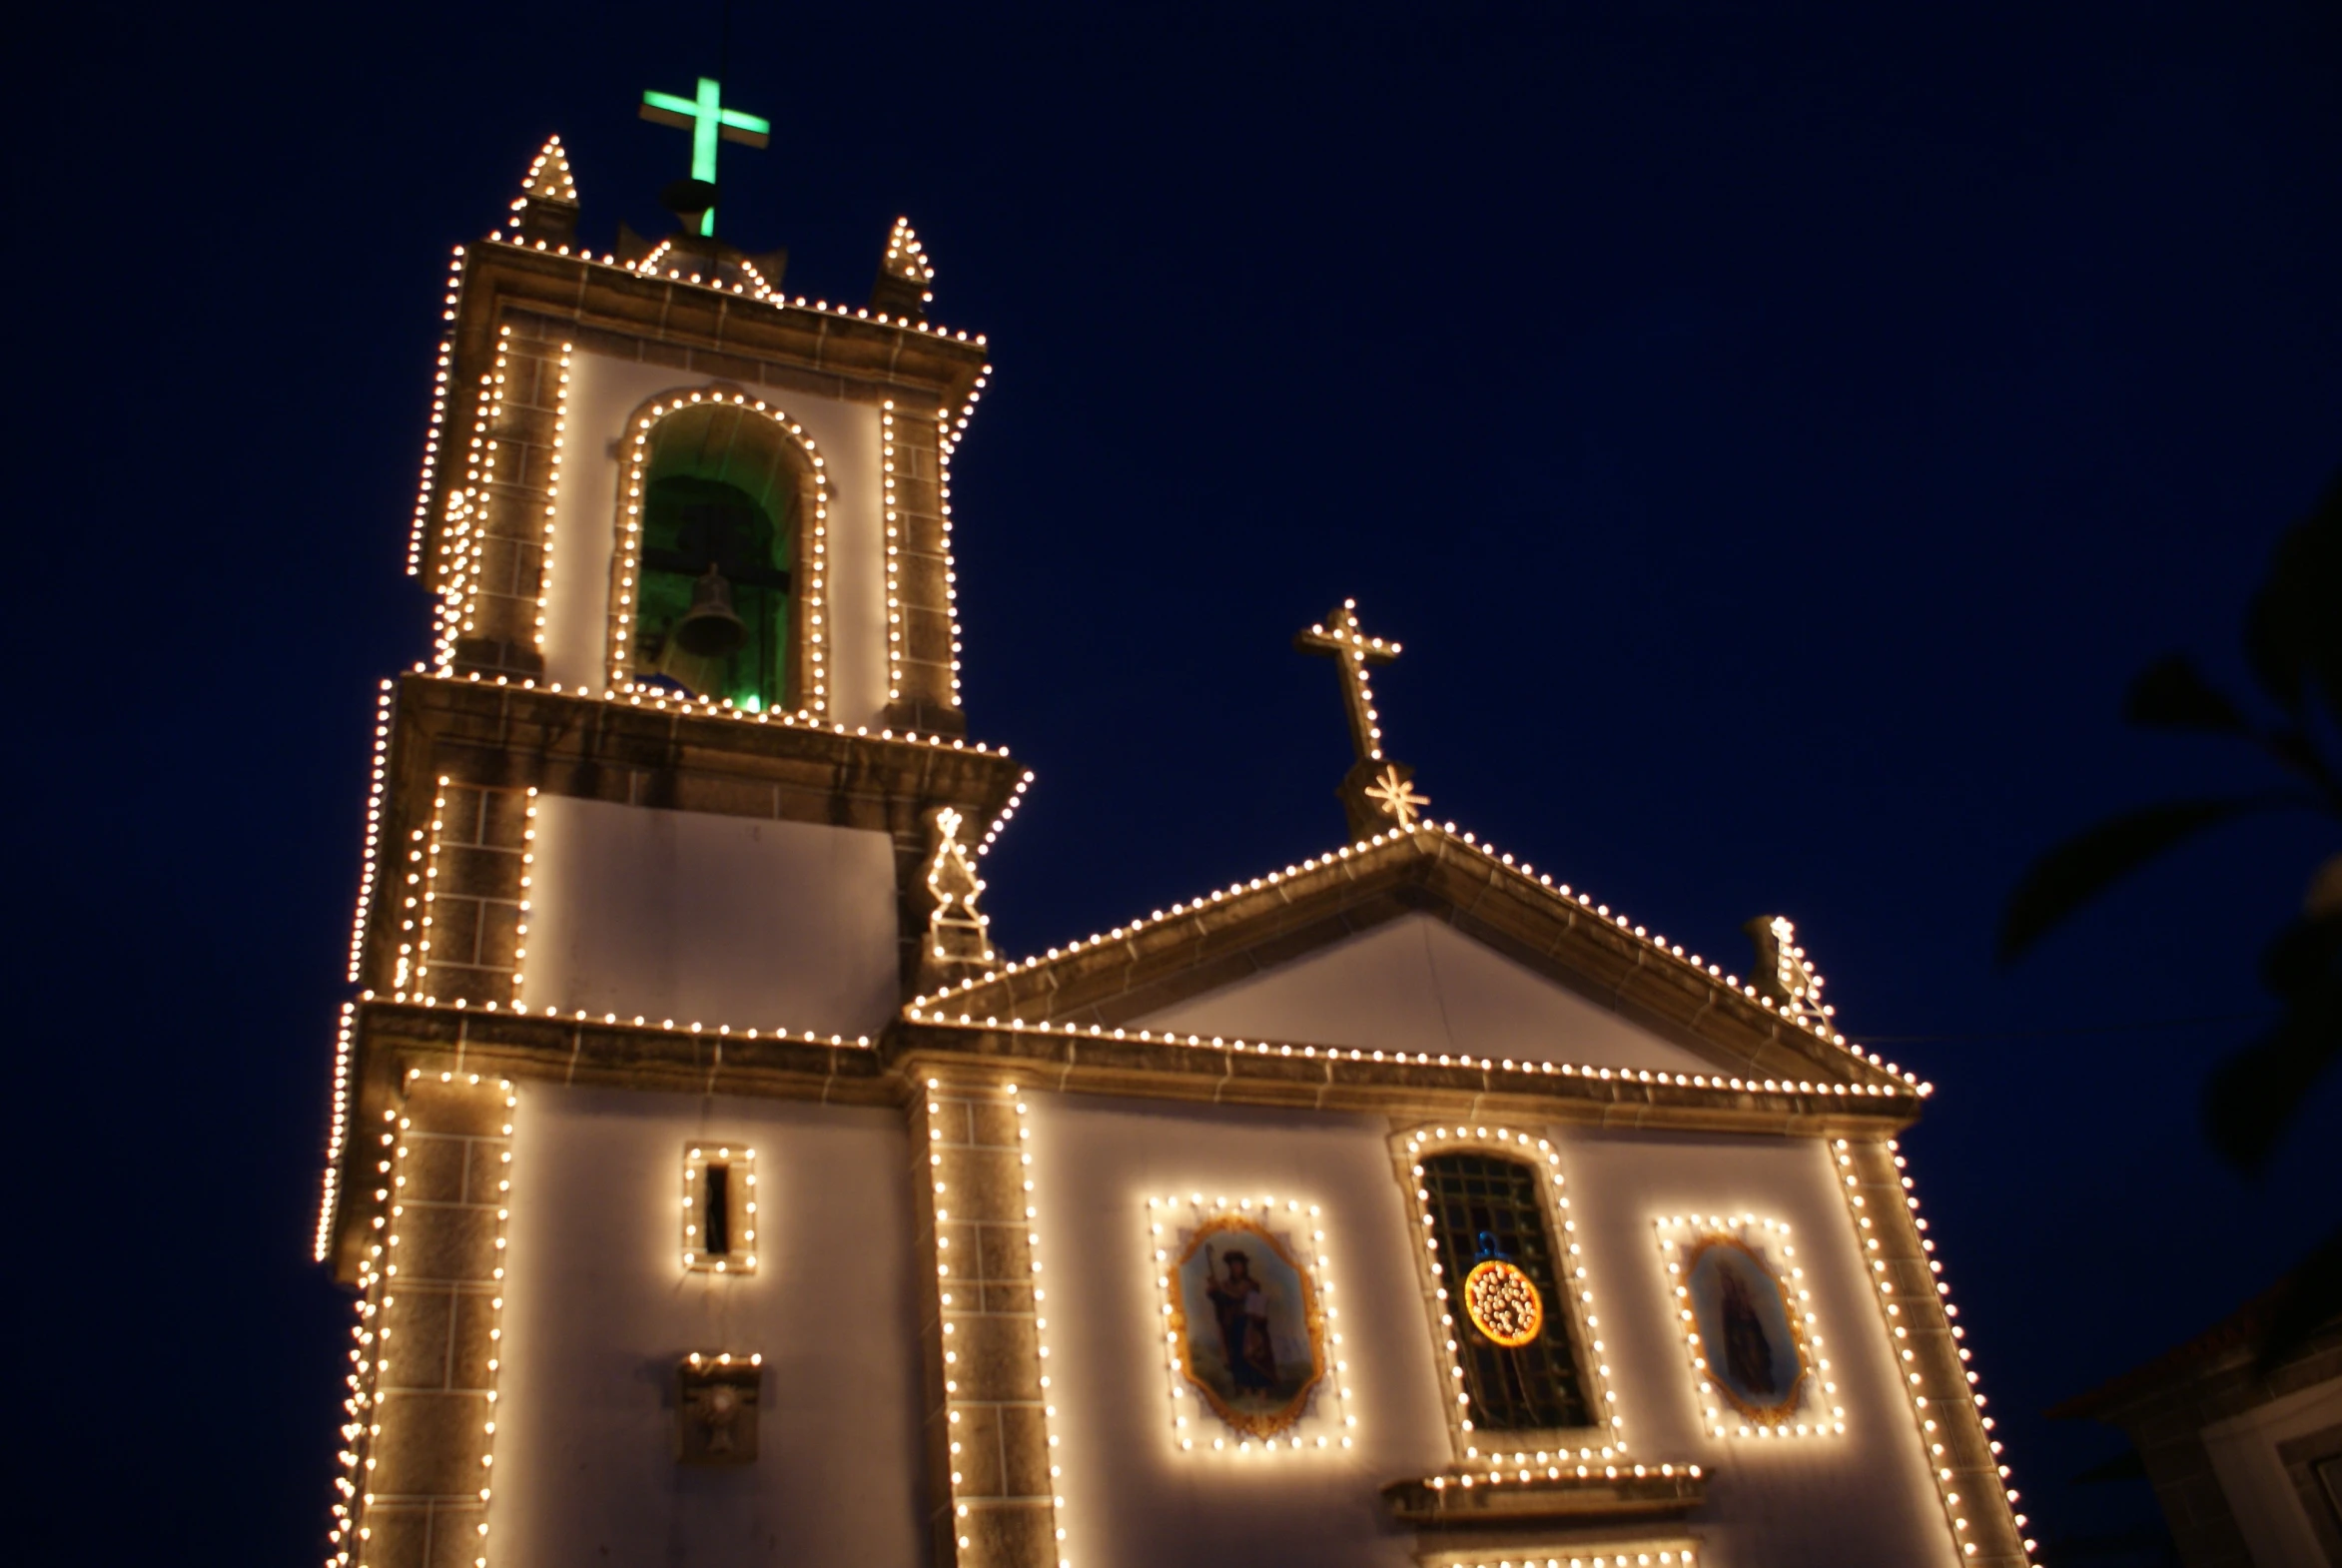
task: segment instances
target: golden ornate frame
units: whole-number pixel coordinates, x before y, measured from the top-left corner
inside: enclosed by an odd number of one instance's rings
[[[1257,1220],[1238,1214],[1218,1214],[1197,1226],[1169,1268],[1171,1279],[1169,1328],[1174,1338],[1178,1369],[1219,1419],[1242,1435],[1266,1440],[1298,1423],[1328,1370],[1324,1317],[1316,1284],[1308,1268],[1293,1256],[1290,1250]],[[1302,1281],[1302,1312],[1309,1339],[1312,1362],[1311,1377],[1280,1410],[1257,1414],[1232,1410],[1217,1393],[1195,1373],[1188,1354],[1189,1336],[1183,1294],[1176,1281],[1195,1251],[1214,1236],[1239,1231],[1265,1244]]]
[[[1784,1321],[1788,1324],[1798,1364],[1798,1375],[1782,1399],[1773,1404],[1759,1404],[1743,1399],[1715,1370],[1710,1360],[1704,1333],[1695,1354],[1695,1365],[1727,1404],[1751,1421],[1770,1426],[1789,1424],[1808,1401],[1817,1372],[1804,1315],[1776,1268],[1740,1235],[1713,1229],[1684,1244],[1682,1276],[1687,1292],[1692,1274],[1708,1251],[1720,1247],[1736,1250],[1746,1257],[1774,1289]],[[1695,1314],[1692,1326],[1697,1332],[1699,1325]]]

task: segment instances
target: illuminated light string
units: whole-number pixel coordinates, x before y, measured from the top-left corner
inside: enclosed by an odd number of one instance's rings
[[[427,991],[434,913],[437,864],[449,776],[440,774],[432,803],[433,813],[426,830],[416,830],[414,837],[421,842],[419,850],[410,850],[409,893],[405,903],[411,915],[402,928],[411,933],[410,944],[413,949],[412,983],[415,989]],[[409,944],[401,944],[402,956]]]
[[[491,233],[482,240],[517,250],[528,250],[632,274],[654,282],[679,284],[769,305],[778,310],[798,310],[893,328],[929,337],[981,347],[988,346],[988,335],[892,316],[886,312],[846,306],[804,296],[790,297],[761,285],[755,294],[740,284],[725,285],[671,272],[661,277],[649,261],[621,262],[612,254],[597,255],[588,249]],[[451,303],[446,320],[454,319]]]
[[[828,513],[831,491],[824,457],[801,425],[763,399],[719,391],[695,391],[669,400],[662,397],[637,417],[625,487],[626,504],[616,563],[618,578],[612,640],[613,691],[605,695],[638,697],[650,689],[637,686],[631,675],[628,646],[641,543],[643,501],[650,432],[667,415],[704,403],[752,411],[794,439],[810,465],[815,481],[815,507],[805,603],[807,620],[806,656],[812,691],[799,710],[817,718],[828,712],[826,657],[828,637],[824,604]],[[719,704],[726,711],[739,712],[728,697]],[[652,693],[657,707],[666,706],[665,694]]]
[[[374,1190],[378,1211],[371,1222],[378,1235],[360,1262],[348,1398],[344,1407],[350,1418],[339,1430],[344,1440],[328,1542],[336,1549],[325,1561],[328,1568],[348,1568],[373,1533],[363,1514],[377,1499],[368,1484],[377,1462],[370,1448],[380,1435],[381,1383],[390,1365],[390,1330],[375,1321],[395,1301],[396,1251],[401,1241],[398,1224],[406,1209],[395,1193],[406,1183],[402,1169],[409,1152],[401,1135],[411,1130],[411,1119],[394,1108],[384,1111],[386,1129],[380,1136],[385,1156],[376,1167],[383,1183]],[[490,1503],[498,1382],[512,1155],[509,1147],[517,1101],[510,1080],[497,1080],[506,1113],[498,1135],[508,1143],[501,1153],[493,1245],[497,1258],[491,1276],[488,1376],[482,1434],[480,1502],[482,1510],[474,1568],[486,1568],[488,1525],[485,1515]],[[401,1086],[408,1092],[423,1070],[409,1068]],[[441,1071],[438,1082],[452,1085],[456,1074]],[[467,1074],[465,1084],[478,1087],[481,1075]]]
[[[1485,1072],[1503,1071],[1719,1092],[1824,1095],[1859,1098],[1903,1098],[1905,1091],[1883,1085],[1830,1083],[1685,1074],[1546,1061],[1478,1058],[1463,1054],[1389,1051],[1185,1034],[1088,1024],[949,1014],[943,1009],[913,1005],[904,1010],[907,1020],[934,1025],[1141,1043],[1325,1061],[1430,1066]]]
[[[757,1202],[756,1149],[718,1144],[712,1159],[744,1178],[742,1205],[746,1222],[741,1228],[742,1240],[748,1249],[736,1257],[730,1251],[720,1255],[704,1254],[700,1237],[704,1216],[697,1212],[701,1179],[710,1162],[704,1143],[688,1148],[684,1164],[682,1198],[680,1210],[682,1264],[686,1270],[724,1274],[754,1273],[759,1259],[755,1251]]]
[[[1041,1256],[1040,1220],[1029,1106],[1021,1097],[1019,1086],[1013,1082],[1002,1085],[1002,1092],[1014,1109],[1032,1285],[1045,1444],[1049,1464],[1058,1568],[1073,1568],[1067,1552],[1066,1499],[1063,1494],[1062,1435],[1056,1428],[1058,1416],[1049,1364],[1052,1353],[1048,1340],[1047,1293]],[[949,1263],[938,1260],[939,1305],[948,1311],[970,1310],[954,1306]],[[968,1519],[972,1510],[959,1496],[963,1474],[956,1467],[950,1473],[955,1521]],[[947,1405],[957,1392],[955,1349],[944,1350]],[[939,1225],[949,1218],[946,1183],[931,1177]],[[925,1085],[931,1097],[941,1092],[941,1081],[930,1078]],[[960,1535],[957,1544],[964,1551],[974,1544],[970,1536]],[[927,1106],[930,1116],[940,1113],[940,1102],[931,1098]],[[941,1154],[930,1154],[930,1168],[941,1164]],[[947,1410],[949,1422],[959,1422],[959,1411]],[[943,1333],[952,1335],[956,1325],[946,1321]],[[951,1441],[951,1453],[959,1453],[957,1438]]]
[[[1293,1435],[1212,1437],[1209,1449],[1243,1456],[1289,1451],[1351,1449],[1358,1422],[1338,1307],[1329,1299],[1335,1294],[1321,1205],[1272,1195],[1205,1198],[1197,1191],[1147,1197],[1148,1222],[1163,1324],[1171,1434],[1182,1452],[1195,1450],[1189,1411],[1205,1416],[1181,1366],[1178,1337],[1171,1324],[1181,1309],[1167,1224],[1183,1214],[1197,1228],[1223,1216],[1249,1220],[1264,1229],[1277,1222],[1305,1227],[1290,1234],[1294,1265],[1309,1280],[1321,1303],[1324,1370],[1320,1385],[1311,1394],[1312,1406],[1321,1400],[1331,1408],[1307,1411],[1294,1422]],[[1321,1430],[1304,1435],[1297,1429],[1303,1425],[1332,1426],[1331,1437]]]
[[[445,572],[440,587],[437,661],[442,672],[451,671],[460,635],[475,629],[477,579],[486,531],[487,502],[494,479],[499,442],[491,435],[502,416],[511,335],[509,324],[500,328],[492,368],[481,376],[463,485],[447,493],[440,542]]]
[[[1438,824],[1424,820],[1407,829],[1392,828],[1331,851],[1187,901],[1031,958],[1011,962],[991,975],[973,977],[911,1001],[911,1009],[936,1009],[938,1004],[1009,976],[1109,944],[1127,942],[1156,927],[1195,915],[1211,907],[1353,859],[1423,833],[1474,851],[1483,860],[1512,872],[1561,901],[1586,909],[1662,958],[1684,966],[1710,983],[1719,982],[1775,1015],[1784,1024],[1800,1030],[1897,1079],[1923,1097],[1933,1095],[1933,1086],[1854,1044],[1832,1027],[1779,1008],[1753,985],[1652,932],[1544,873],[1466,832],[1459,832],[1454,821]],[[1806,1092],[1870,1094],[1872,1087],[1859,1085],[1810,1088]]]
[[[932,304],[932,288],[935,272],[907,217],[898,217],[891,232],[882,265],[890,274],[922,286],[922,304]]]
[[[1609,1544],[1591,1553],[1582,1547],[1565,1555],[1534,1549],[1510,1551],[1500,1558],[1487,1558],[1469,1550],[1433,1551],[1417,1558],[1424,1568],[1693,1568],[1697,1561],[1694,1547],[1678,1542],[1666,1543]]]
[[[379,870],[382,826],[388,780],[388,752],[393,726],[395,683],[388,678],[380,683],[360,885],[356,899],[347,980],[354,985],[363,978],[364,953]]]
[[[534,852],[538,811],[538,789],[532,785],[526,789],[520,873],[519,877],[512,978],[510,985],[512,1005],[518,1010],[523,989],[532,899]]]
[[[1489,1467],[1477,1478],[1487,1484],[1501,1484],[1510,1473],[1522,1481],[1590,1476],[1598,1462],[1605,1476],[1614,1477],[1628,1446],[1606,1351],[1557,1150],[1550,1141],[1502,1127],[1438,1126],[1408,1134],[1405,1145],[1412,1179],[1417,1231],[1423,1243],[1449,1383],[1455,1385],[1450,1412],[1464,1457]],[[1567,1448],[1482,1454],[1463,1384],[1465,1373],[1445,1261],[1441,1259],[1422,1159],[1442,1152],[1490,1146],[1532,1164],[1541,1161],[1553,1208],[1562,1225],[1561,1283],[1578,1298],[1577,1319],[1592,1359],[1585,1372],[1594,1389],[1603,1441]],[[1436,1491],[1451,1483],[1470,1488],[1474,1475],[1424,1477],[1424,1483]],[[1647,1467],[1635,1465],[1632,1473],[1642,1475]]]
[[[313,1252],[314,1260],[323,1263],[329,1258],[340,1195],[341,1166],[346,1145],[350,1110],[350,1072],[355,1023],[356,1003],[346,1002],[342,1005],[337,1038],[329,1134],[321,1188],[320,1207]]]
[[[950,638],[950,703],[956,709],[961,706],[963,633],[957,614],[953,508],[951,502],[951,460],[961,435],[966,431],[993,369],[988,363],[977,375],[957,416],[952,414],[947,428],[947,410],[938,410],[938,498],[947,618]]]
[[[890,703],[902,696],[903,622],[899,582],[899,550],[902,542],[897,503],[895,423],[893,398],[887,398],[882,402],[881,417],[883,511],[885,530],[885,599],[888,627],[888,682]]]
[[[573,344],[565,342],[560,346],[553,428],[554,432],[543,509],[544,513],[532,641],[540,656],[544,651],[547,620],[547,605],[555,554],[556,528],[571,378]]]
[[[406,575],[419,576],[429,521],[429,499],[438,462],[446,412],[452,357],[452,341],[444,338],[438,346],[432,388],[432,394],[416,500],[411,520]],[[457,249],[456,275],[458,282],[451,287],[459,289],[461,248]],[[450,319],[457,295],[452,292],[447,296]]]
[[[964,751],[1005,758],[1011,755],[1009,747],[919,731],[844,725],[804,711],[775,710],[750,712],[725,700],[702,700],[659,691],[604,689],[597,694],[582,686],[565,689],[560,682],[540,683],[533,678],[446,671],[421,663],[410,668],[411,675],[454,683],[543,692],[585,700],[622,701],[637,708],[645,706],[683,716],[751,722],[943,750]],[[1013,798],[984,840],[986,848],[1015,810],[1016,801],[1034,782],[1035,775],[1027,771],[1013,789]]]
[[[1982,1410],[1987,1401],[1979,1388],[1980,1377],[1968,1364],[1971,1358],[1950,1289],[1919,1208],[1914,1182],[1895,1140],[1885,1143],[1899,1176],[1904,1201],[1920,1234],[1920,1244],[1962,1368],[1964,1391],[1987,1441],[1996,1475],[2028,1559],[2037,1551],[2037,1541],[2024,1533],[2028,1520],[2018,1509],[2021,1494],[2008,1484],[2011,1468],[2001,1460],[2002,1444],[1990,1435],[1996,1422]],[[1855,1220],[1885,1322],[1892,1336],[1899,1365],[1908,1368],[1916,1359],[1886,1261],[1876,1255],[1883,1249],[1861,1192],[1848,1140],[1833,1140],[1832,1151],[1851,1217]],[[1969,1506],[1956,1490],[1954,1472],[1943,1463],[1947,1449],[1927,1397],[1917,1390],[1922,1380],[1918,1371],[1904,1370],[1903,1381],[1942,1502],[1963,1556],[1974,1557],[1979,1549],[1966,1537],[1972,1522]]]
[[[1668,1287],[1676,1300],[1705,1423],[1715,1438],[1819,1437],[1845,1434],[1845,1410],[1837,1401],[1837,1387],[1812,1308],[1803,1266],[1796,1264],[1788,1223],[1747,1213],[1736,1216],[1673,1215],[1653,1221],[1668,1274]],[[1782,1291],[1796,1345],[1801,1376],[1789,1402],[1778,1414],[1759,1416],[1745,1410],[1727,1411],[1691,1303],[1689,1272],[1695,1252],[1704,1243],[1730,1244],[1753,1256]],[[1800,1418],[1815,1396],[1808,1383],[1817,1387],[1830,1419]]]

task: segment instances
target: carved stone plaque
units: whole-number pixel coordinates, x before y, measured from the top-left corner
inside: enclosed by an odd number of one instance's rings
[[[693,1353],[678,1364],[677,1458],[680,1463],[703,1465],[740,1465],[756,1460],[761,1383],[761,1356]]]

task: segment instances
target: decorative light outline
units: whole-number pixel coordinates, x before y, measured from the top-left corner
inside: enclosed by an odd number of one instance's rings
[[[1732,1216],[1683,1214],[1654,1218],[1658,1247],[1667,1270],[1666,1286],[1677,1307],[1695,1392],[1707,1433],[1715,1439],[1842,1436],[1846,1434],[1846,1414],[1811,1304],[1803,1266],[1796,1263],[1789,1223],[1749,1212]],[[1743,1410],[1727,1412],[1705,1358],[1689,1296],[1689,1270],[1694,1255],[1706,1242],[1729,1241],[1755,1257],[1779,1286],[1797,1345],[1804,1387],[1793,1404],[1774,1419]],[[1829,1410],[1828,1420],[1809,1413],[1817,1404]]]
[[[1586,1353],[1579,1369],[1594,1418],[1587,1426],[1540,1432],[1539,1436],[1589,1432],[1602,1434],[1601,1442],[1577,1444],[1573,1463],[1582,1478],[1597,1460],[1611,1466],[1630,1450],[1595,1306],[1558,1151],[1552,1141],[1502,1127],[1441,1125],[1415,1128],[1391,1135],[1392,1149],[1405,1165],[1403,1176],[1417,1235],[1423,1244],[1425,1307],[1439,1319],[1427,1322],[1454,1396],[1442,1402],[1452,1443],[1461,1461],[1478,1461],[1500,1482],[1507,1466],[1532,1480],[1531,1462],[1559,1480],[1574,1458],[1568,1445],[1482,1456],[1470,1416],[1463,1361],[1454,1326],[1422,1165],[1425,1156],[1496,1146],[1515,1162],[1538,1170],[1537,1155],[1548,1182],[1535,1183],[1549,1230],[1558,1223],[1557,1279],[1577,1300],[1558,1303],[1573,1351]],[[1426,1482],[1438,1490],[1448,1477],[1428,1477]]]
[[[1704,983],[1734,990],[1787,1024],[1840,1049],[1866,1067],[1885,1073],[1926,1099],[1935,1087],[1863,1050],[1842,1034],[1778,1009],[1757,988],[1667,941],[1564,883],[1558,883],[1469,832],[1458,832],[1456,824],[1420,821],[1410,830],[1388,829],[1319,855],[1197,897],[1042,954],[1005,964],[991,975],[974,977],[912,1000],[905,1011],[913,1018],[943,1002],[1009,976],[1040,968],[1103,945],[1126,943],[1157,926],[1187,918],[1213,906],[1425,834],[1474,851],[1480,858],[1515,874],[1523,886],[1534,886],[1564,904],[1588,910],[1623,933],[1630,934],[1653,955],[1690,969]],[[1865,1095],[1890,1093],[1874,1083],[1815,1084],[1767,1079],[1748,1081],[1748,1087],[1783,1092]],[[1734,1077],[1730,1087],[1741,1089],[1744,1081]],[[1523,1070],[1538,1070],[1535,1065],[1523,1063]]]
[[[816,441],[788,413],[764,400],[711,386],[706,389],[665,392],[636,410],[629,422],[633,431],[619,497],[622,506],[612,560],[610,626],[606,644],[608,696],[654,696],[663,706],[668,694],[634,682],[627,645],[631,634],[633,592],[638,574],[645,471],[650,433],[666,418],[701,403],[728,404],[767,421],[798,446],[814,477],[815,492],[806,587],[801,598],[804,622],[802,640],[808,669],[800,674],[797,714],[818,720],[830,711],[827,682],[826,549],[831,486]],[[727,697],[717,704],[698,703],[732,713],[743,712]],[[774,711],[766,706],[756,716]]]
[[[704,1139],[694,1141],[686,1151],[679,1217],[681,1261],[687,1271],[731,1275],[753,1274],[757,1269],[756,1230],[757,1201],[756,1151],[751,1145],[738,1147]],[[705,1168],[718,1162],[745,1178],[740,1200],[745,1221],[741,1228],[742,1245],[720,1256],[699,1254],[692,1238],[697,1232],[694,1211]],[[717,1151],[712,1160],[705,1157],[705,1148],[714,1143]]]
[[[1146,1197],[1151,1250],[1160,1299],[1171,1436],[1182,1453],[1195,1451],[1195,1439],[1183,1434],[1189,1424],[1185,1411],[1190,1404],[1208,1409],[1208,1401],[1194,1398],[1180,1363],[1176,1334],[1169,1327],[1180,1312],[1166,1236],[1166,1209],[1183,1210],[1196,1227],[1222,1217],[1242,1219],[1265,1230],[1270,1223],[1281,1221],[1307,1227],[1290,1231],[1294,1263],[1317,1294],[1322,1318],[1325,1367],[1311,1401],[1326,1408],[1304,1410],[1287,1430],[1295,1435],[1213,1437],[1209,1450],[1247,1457],[1254,1453],[1352,1449],[1358,1423],[1337,1306],[1330,1299],[1335,1293],[1320,1204],[1289,1197],[1280,1200],[1272,1194],[1204,1199],[1200,1191]],[[1321,1430],[1307,1443],[1297,1428],[1309,1423],[1329,1423],[1340,1440],[1334,1445]]]
[[[1928,1453],[1930,1471],[1955,1542],[1964,1558],[1977,1555],[1976,1545],[1964,1538],[1969,1526],[1968,1506],[1952,1488],[1952,1473],[1941,1463],[1945,1451],[1925,1396],[1915,1391],[1920,1375],[1901,1368],[1916,1358],[1906,1344],[1908,1325],[1897,1322],[1902,1313],[1884,1260],[1871,1255],[1881,1251],[1855,1173],[1848,1139],[1832,1140],[1831,1151],[1855,1232],[1879,1299],[1883,1323],[1893,1341],[1903,1391],[1911,1406],[1919,1436]],[[1984,1413],[1985,1396],[1978,1390],[1979,1376],[1969,1365],[1970,1353],[1962,1343],[1956,1351],[1963,1368],[1963,1392],[1984,1436],[2026,1558],[2037,1551],[2037,1541],[2025,1534],[2028,1518],[2017,1510],[2020,1493],[2006,1484],[2012,1473],[2002,1458],[2002,1444],[1991,1435],[1995,1420]],[[1955,1343],[1965,1339],[1932,1239],[1925,1234],[1926,1221],[1920,1217],[1915,1185],[1896,1140],[1884,1141],[1895,1167],[1935,1286],[1948,1331]]]

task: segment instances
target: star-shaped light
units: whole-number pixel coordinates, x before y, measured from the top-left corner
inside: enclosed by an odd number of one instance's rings
[[[1390,765],[1362,792],[1385,814],[1395,819],[1401,829],[1408,829],[1415,825],[1417,809],[1430,803],[1430,798],[1415,793],[1410,781],[1402,777],[1395,765]]]

